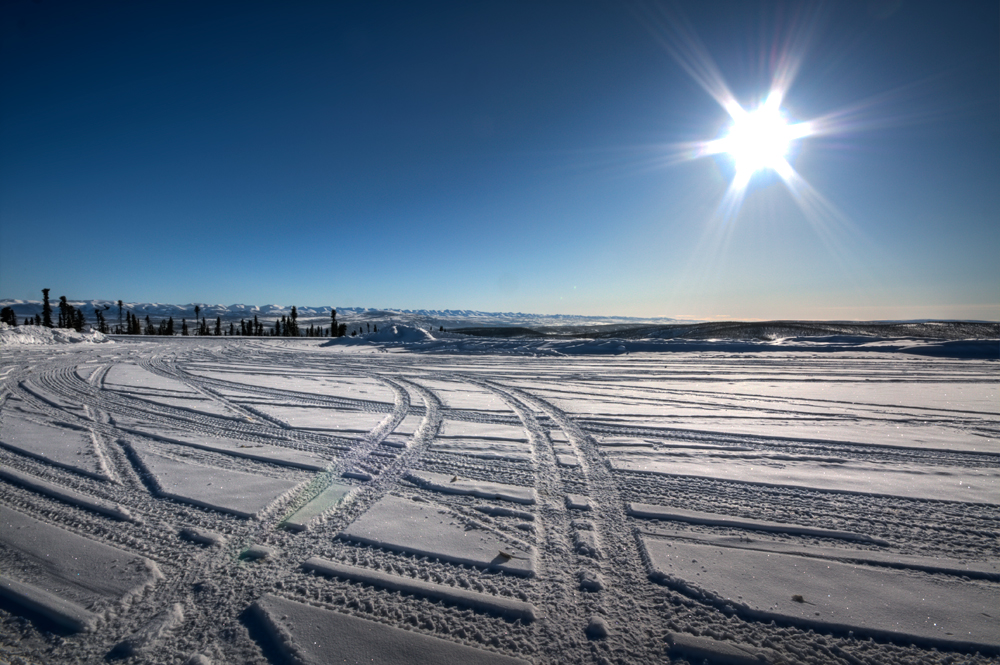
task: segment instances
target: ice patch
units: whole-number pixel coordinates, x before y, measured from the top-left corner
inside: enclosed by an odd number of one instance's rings
[[[317,495],[282,521],[281,525],[293,531],[303,531],[307,530],[309,523],[318,516],[337,505],[346,499],[355,488],[352,486],[333,482]]]

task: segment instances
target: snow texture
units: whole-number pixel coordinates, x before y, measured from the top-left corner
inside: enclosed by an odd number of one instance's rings
[[[576,321],[574,329],[540,330],[540,318],[449,311],[440,316],[478,326],[473,334],[439,331],[426,313],[340,310],[345,322],[377,324],[381,336],[331,344],[316,338],[115,337],[116,344],[4,345],[0,379],[0,661],[41,663],[325,663],[354,658],[443,663],[779,663],[989,665],[1000,663],[997,617],[1000,552],[997,480],[1000,461],[996,323],[824,324],[793,322],[664,326],[662,322]],[[210,307],[205,315],[272,317],[288,313],[287,308]],[[302,321],[329,322],[329,310],[299,311]],[[149,311],[171,312],[176,320],[191,307],[154,306]],[[533,330],[488,330],[503,321]]]
[[[106,476],[105,464],[94,445],[91,433],[81,427],[53,426],[39,424],[12,410],[5,413],[0,426],[0,445],[13,449],[45,461],[95,477],[102,478]]]
[[[226,512],[242,518],[250,518],[264,510],[279,498],[298,484],[295,480],[253,475],[238,471],[207,467],[157,453],[147,444],[131,443],[129,447],[149,476],[159,495],[200,506]]]
[[[507,598],[490,596],[457,588],[389,575],[376,571],[341,564],[313,556],[303,564],[304,568],[326,575],[364,583],[386,589],[425,597],[500,615],[512,619],[531,621],[536,619],[536,610],[531,604]]]
[[[474,480],[425,471],[409,473],[407,479],[428,489],[451,494],[469,495],[485,499],[495,499],[530,505],[535,504],[536,500],[534,489],[529,487],[518,487],[499,483]]]
[[[728,527],[767,532],[774,532],[872,543],[878,545],[889,546],[887,541],[866,535],[851,532],[812,528],[798,525],[742,518],[732,518],[717,514],[638,503],[630,503],[628,513],[633,516],[640,518],[675,521],[712,526]]]
[[[340,534],[344,538],[384,548],[422,556],[433,557],[453,563],[480,567],[529,577],[535,573],[534,554],[530,549],[521,549],[500,539],[492,533],[481,529],[469,530],[448,509],[395,496],[386,496]]]
[[[206,529],[195,527],[180,528],[178,535],[184,539],[196,543],[209,546],[219,546],[224,544],[227,540],[224,535]]]
[[[872,635],[901,638],[926,644],[992,649],[1000,645],[1000,617],[995,617],[996,591],[993,587],[974,582],[907,575],[899,571],[842,563],[830,560],[678,541],[672,542],[646,537],[643,542],[655,573],[670,584],[697,590],[754,618],[780,620],[827,630],[845,631],[860,627]]]
[[[163,577],[155,563],[149,560],[45,523],[0,505],[0,563],[4,571],[5,597],[45,616],[65,627],[75,630],[91,630],[105,611],[112,611],[145,591]]]
[[[784,486],[913,498],[993,504],[1000,504],[1000,468],[973,469],[942,466],[929,473],[924,468],[901,465],[890,467],[879,464],[864,464],[844,460],[832,465],[826,460],[813,461],[787,459],[773,466],[760,458],[756,461],[741,459],[680,459],[668,454],[649,455],[640,453],[623,455],[612,460],[613,467],[619,470],[682,476],[696,476],[734,480],[772,486]]]
[[[179,603],[175,603],[152,619],[149,623],[117,645],[113,653],[123,657],[142,656],[152,651],[168,633],[180,625],[184,617],[183,606]]]
[[[251,443],[237,439],[209,436],[199,433],[190,433],[178,430],[155,429],[142,426],[129,427],[124,425],[121,430],[170,443],[217,452],[236,457],[268,462],[285,466],[321,472],[327,466],[324,460],[317,455],[292,448],[275,446],[264,443]]]
[[[0,575],[0,596],[27,610],[37,613],[61,627],[74,631],[87,631],[94,630],[100,622],[100,616],[45,590]]]
[[[294,662],[304,665],[324,665],[335,662],[368,663],[375,665],[395,665],[399,663],[418,665],[525,665],[527,661],[464,646],[379,623],[290,601],[267,594],[254,605],[259,618],[268,626],[272,636]]]
[[[67,488],[29,475],[12,469],[0,468],[0,479],[19,485],[33,491],[55,498],[68,504],[99,513],[124,521],[129,521],[133,519],[128,510],[114,503],[79,493]]]
[[[40,326],[25,326],[11,327],[5,323],[0,323],[0,346],[8,347],[46,345],[87,344],[112,343],[110,339],[102,333],[95,331],[79,333],[73,330],[48,328]]]
[[[706,660],[714,664],[723,665],[758,665],[772,661],[768,654],[768,650],[756,648],[750,645],[734,643],[689,635],[675,633],[667,636],[667,640],[671,647],[671,653],[693,659]]]

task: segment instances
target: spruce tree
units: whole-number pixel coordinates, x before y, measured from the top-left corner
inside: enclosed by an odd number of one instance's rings
[[[222,335],[221,324],[221,316],[217,316],[217,318],[215,326],[215,336],[220,336]]]
[[[83,329],[86,324],[85,316],[82,308],[80,308],[75,310],[75,317],[73,323],[73,327],[76,332],[83,332]]]
[[[167,322],[166,333],[169,337],[174,335],[174,323],[171,315]]]
[[[0,321],[9,325],[13,327],[17,327],[17,319],[14,313],[13,309],[8,306],[0,310]]]
[[[42,288],[43,298],[42,323],[43,327],[51,328],[53,327],[52,320],[52,311],[49,299],[49,293],[50,289],[46,288]]]
[[[186,319],[182,318],[182,327],[181,331],[182,336],[188,336],[189,334],[188,326],[186,323]]]
[[[66,296],[61,296],[59,300],[58,328],[67,328],[71,327],[72,321],[72,309],[68,304]]]
[[[337,335],[338,326],[336,318],[337,314],[336,309],[332,307],[331,312],[331,324],[330,333],[331,337],[336,337]]]

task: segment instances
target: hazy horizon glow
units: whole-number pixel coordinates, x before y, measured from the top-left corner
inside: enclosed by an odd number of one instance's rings
[[[0,298],[37,299],[43,286],[72,299],[109,298],[145,302],[237,302],[713,319],[851,319],[958,318],[1000,321],[1000,116],[1000,7],[986,3],[954,7],[932,2],[817,4],[721,1],[627,5],[596,0],[574,6],[528,2],[275,4],[263,0],[193,6],[162,1],[94,4],[23,1],[0,9]]]

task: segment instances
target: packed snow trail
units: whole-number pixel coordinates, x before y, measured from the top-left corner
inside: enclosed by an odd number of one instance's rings
[[[15,662],[257,663],[322,662],[344,654],[389,659],[403,652],[430,662],[538,663],[739,662],[907,663],[1000,662],[996,602],[1000,595],[1000,422],[995,361],[928,358],[889,353],[808,352],[639,354],[572,357],[409,352],[403,342],[385,354],[370,345],[322,346],[323,341],[194,338],[23,346],[4,350],[0,391],[0,660]],[[332,631],[369,637],[320,644]],[[77,575],[102,584],[77,584]]]

